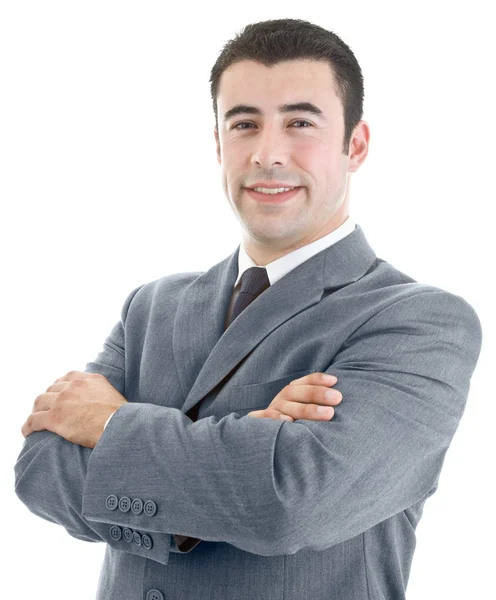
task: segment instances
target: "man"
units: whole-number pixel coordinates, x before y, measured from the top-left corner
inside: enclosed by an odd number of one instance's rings
[[[17,495],[33,513],[63,526],[76,539],[107,543],[97,594],[100,599],[228,598],[245,599],[404,598],[415,545],[415,531],[426,499],[435,492],[444,458],[463,413],[482,340],[480,321],[473,308],[460,296],[415,281],[375,255],[362,230],[349,216],[349,179],[367,157],[370,129],[362,116],[362,77],[352,51],[334,34],[308,22],[288,19],[252,24],[225,47],[212,71],[212,95],[216,120],[215,137],[225,193],[243,229],[242,242],[232,254],[206,272],[173,274],[135,288],[125,300],[120,321],[115,325],[95,361],[60,378],[36,399],[33,411],[21,429],[26,439],[15,467]]]

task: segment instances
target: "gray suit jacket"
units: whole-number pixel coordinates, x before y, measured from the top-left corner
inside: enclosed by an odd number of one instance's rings
[[[73,444],[48,430],[27,436],[15,466],[16,494],[32,513],[61,525],[77,539],[107,544],[96,595],[99,600],[223,599],[318,600],[404,599],[416,541],[415,531],[426,499],[436,491],[445,455],[463,414],[482,339],[480,320],[471,305],[462,297],[412,279],[375,255],[358,224],[352,233],[293,269],[257,298],[224,333],[224,321],[236,278],[238,250],[208,271],[168,275],[134,289],[125,300],[120,321],[112,329],[96,359],[86,365],[86,371],[103,374],[129,402],[115,413],[94,450]],[[295,379],[315,371],[336,374],[343,399],[331,421],[298,420],[293,422],[247,417],[247,412],[266,408],[281,389]],[[190,552],[180,552],[174,534],[202,539]],[[185,414],[201,401],[197,422]]]

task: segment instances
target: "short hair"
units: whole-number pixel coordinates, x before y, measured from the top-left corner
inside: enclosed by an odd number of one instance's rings
[[[350,140],[354,127],[362,119],[364,91],[363,76],[360,66],[351,49],[334,33],[310,22],[298,19],[277,19],[248,24],[232,39],[225,44],[211,71],[210,82],[216,129],[218,132],[218,121],[217,104],[221,75],[231,65],[244,60],[253,60],[270,67],[280,62],[303,59],[311,59],[328,63],[335,81],[335,93],[342,102],[345,129],[343,143],[343,153],[348,154]]]

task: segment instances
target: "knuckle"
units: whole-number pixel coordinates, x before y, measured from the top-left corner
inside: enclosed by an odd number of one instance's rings
[[[310,404],[306,404],[301,406],[301,412],[303,416],[303,418],[310,419],[314,418],[316,410],[316,405]]]
[[[276,411],[272,411],[272,410],[268,408],[263,410],[257,411],[257,412],[256,416],[259,418],[274,418],[274,412]]]
[[[74,379],[69,383],[68,388],[79,388],[85,386],[86,384],[85,380],[78,379]]]
[[[66,388],[58,393],[54,400],[54,405],[58,405],[62,402],[66,401],[68,397],[69,391],[68,393],[68,388]]]

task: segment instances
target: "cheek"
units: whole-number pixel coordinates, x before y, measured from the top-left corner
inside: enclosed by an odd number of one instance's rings
[[[312,137],[301,138],[294,147],[292,154],[293,161],[303,169],[309,173],[320,174],[320,178],[323,171],[329,170],[335,159],[335,157],[332,149],[320,139]]]

